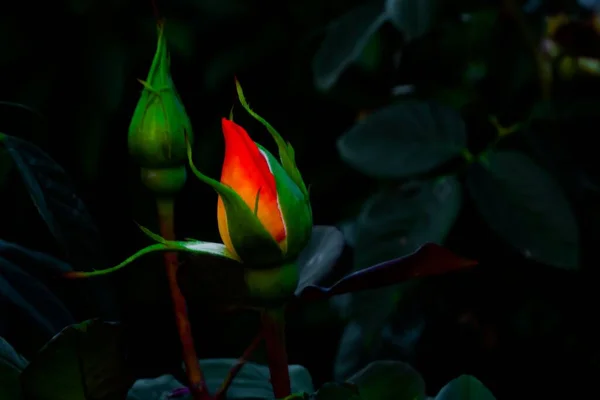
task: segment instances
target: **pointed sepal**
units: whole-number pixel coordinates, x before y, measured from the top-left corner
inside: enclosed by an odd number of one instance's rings
[[[271,125],[271,124],[251,109],[244,96],[242,88],[236,77],[235,81],[238,97],[242,106],[250,115],[261,123],[269,132],[275,141],[278,147],[279,155],[281,162],[283,168],[305,196],[308,197],[308,191],[295,162],[295,153],[293,148],[290,143],[285,141],[282,137]]]

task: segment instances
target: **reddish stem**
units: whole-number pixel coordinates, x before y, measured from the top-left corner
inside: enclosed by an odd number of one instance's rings
[[[274,395],[276,399],[281,399],[285,398],[291,394],[291,388],[285,340],[285,327],[284,308],[269,310],[263,311],[261,315],[262,329],[262,334],[266,343],[267,356]]]
[[[260,332],[253,340],[251,344],[247,348],[237,362],[231,369],[228,374],[228,375],[220,388],[216,393],[215,400],[225,400],[227,391],[231,385],[234,379],[248,360],[253,353],[257,348],[261,342],[263,338],[262,332]]]
[[[177,253],[173,252],[165,252],[164,257],[169,286],[173,304],[176,323],[182,345],[183,359],[188,379],[188,386],[192,395],[194,400],[209,400],[211,399],[202,373],[199,364],[191,332],[186,303],[177,281],[178,260]],[[157,200],[157,204],[161,235],[167,240],[175,240],[174,227],[174,203],[172,198],[162,198]]]

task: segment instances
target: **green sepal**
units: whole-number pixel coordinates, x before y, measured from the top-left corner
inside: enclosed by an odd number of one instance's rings
[[[106,269],[88,272],[78,271],[72,271],[65,274],[66,278],[85,278],[106,275],[117,271],[127,266],[138,259],[150,253],[168,251],[210,255],[229,259],[240,262],[235,256],[231,254],[224,244],[218,243],[198,241],[168,241],[144,228],[140,227],[145,233],[158,242],[140,250],[116,266]]]
[[[246,111],[266,128],[277,144],[282,167],[287,173],[292,180],[306,197],[309,196],[308,191],[295,162],[295,153],[293,148],[289,142],[286,143],[280,134],[263,118],[251,109],[245,98],[239,81],[236,79],[235,81],[237,93],[241,104]]]
[[[280,247],[256,216],[254,212],[232,188],[201,173],[195,166],[193,162],[191,146],[188,146],[188,161],[191,169],[200,180],[213,188],[220,196],[224,204],[227,217],[228,231],[233,245],[238,256],[244,264],[249,264],[248,267],[267,268],[281,261],[283,257]]]
[[[272,154],[261,145],[257,144],[258,148],[266,155],[270,169],[274,176],[276,184],[279,205],[286,228],[286,233],[287,249],[285,253],[285,260],[294,259],[304,248],[310,239],[312,232],[312,212],[309,198],[305,195],[282,167]]]

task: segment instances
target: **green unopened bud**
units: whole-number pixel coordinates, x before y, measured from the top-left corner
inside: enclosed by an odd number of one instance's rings
[[[187,156],[186,135],[191,142],[192,138],[192,131],[190,122],[180,98],[174,86],[170,73],[170,60],[164,33],[164,26],[161,22],[158,26],[158,40],[157,49],[146,81],[140,81],[144,87],[136,108],[129,128],[128,141],[129,152],[143,168],[157,169],[178,166],[185,163]]]

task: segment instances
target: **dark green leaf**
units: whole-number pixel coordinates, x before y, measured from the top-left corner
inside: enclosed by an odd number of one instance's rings
[[[269,370],[267,366],[249,362],[244,365],[232,383],[227,393],[227,400],[246,400],[275,399],[269,379]],[[163,399],[174,390],[180,389],[183,385],[171,376],[166,375],[158,378],[138,380],[129,393],[128,400]],[[208,359],[199,361],[206,380],[209,391],[214,394],[220,387],[232,367],[237,363],[238,359]],[[298,365],[291,365],[289,368],[291,384],[293,393],[305,392],[310,393],[314,390],[310,375],[306,369]],[[191,396],[187,394],[177,398],[183,400],[191,400]]]
[[[80,269],[88,270],[103,263],[103,258],[100,235],[92,219],[82,201],[76,194],[72,185],[64,170],[43,151],[29,142],[7,135],[1,135],[0,145],[4,146],[13,160],[36,208],[52,234],[63,249],[68,259]]]
[[[63,328],[74,322],[72,315],[58,298],[39,280],[3,257],[0,251],[0,305],[8,311],[7,318],[0,319],[0,326],[12,326],[14,330],[10,331],[4,335],[14,334],[20,331],[30,332],[25,336],[7,337],[22,349],[38,348]]]
[[[467,185],[479,211],[491,228],[506,241],[521,252],[526,257],[553,266],[572,269],[577,268],[579,259],[579,233],[577,223],[570,205],[561,189],[551,176],[525,155],[517,152],[501,151],[491,153],[480,162],[472,165],[467,176]]]
[[[27,361],[15,351],[13,347],[4,339],[0,336],[0,399],[13,400],[17,400],[21,399],[21,390],[19,378],[20,374],[27,365]]]
[[[88,315],[100,316],[110,318],[117,316],[116,308],[111,290],[104,281],[98,280],[80,281],[76,283],[63,279],[57,278],[68,272],[73,271],[70,265],[49,255],[26,248],[13,243],[0,240],[0,271],[7,269],[1,275],[12,281],[13,289],[18,290],[27,301],[37,309],[36,302],[40,304],[45,318],[57,318],[53,325],[55,327],[35,348],[35,352],[51,337],[66,326],[74,322],[68,311],[64,311],[64,306],[58,306],[56,302],[65,304],[74,316],[84,318]],[[16,324],[28,321],[21,314],[13,314],[20,316]]]
[[[475,377],[467,375],[463,375],[451,381],[445,386],[441,390],[434,400],[495,400],[494,395],[478,380]]]
[[[436,180],[419,183],[412,183],[381,191],[373,196],[367,201],[356,222],[355,267],[355,271],[388,260],[404,256],[413,252],[426,242],[443,243],[457,216],[462,202],[462,187],[455,177],[441,177]],[[336,365],[340,372],[352,370],[370,348],[366,343],[368,338],[379,339],[383,328],[395,310],[405,285],[401,284],[372,291],[359,292],[351,295],[349,312],[355,322],[347,327],[340,345]]]
[[[386,12],[389,18],[396,28],[404,34],[407,41],[415,39],[427,33],[433,26],[437,10],[438,0],[386,0]]]
[[[455,177],[441,177],[431,181],[410,183],[383,190],[375,194],[365,203],[356,223],[356,249],[354,270],[358,270],[388,260],[404,256],[413,252],[423,244],[429,242],[441,244],[452,226],[460,209],[462,198],[461,185]]]
[[[123,347],[121,329],[118,324],[92,320],[66,328],[49,342],[30,363],[21,375],[22,386],[26,400],[124,400],[133,381],[126,366],[126,355]]]
[[[349,379],[348,382],[355,384],[358,388],[361,400],[397,400],[401,399],[412,400],[422,400],[426,398],[425,389],[425,382],[418,372],[409,365],[399,361],[377,361],[368,365]]]
[[[355,125],[338,140],[338,150],[343,160],[359,171],[369,176],[380,178],[404,178],[425,173],[460,155],[466,145],[465,125],[460,115],[454,110],[434,102],[407,101],[380,109]]]
[[[350,11],[331,23],[324,39],[313,60],[313,70],[316,86],[322,90],[328,90],[333,86],[348,66],[359,58],[372,35],[377,31],[386,20],[387,16],[384,11],[383,0],[376,0],[360,6]]]
[[[296,293],[300,293],[303,288],[309,285],[317,284],[331,272],[330,268],[333,266],[341,254],[344,246],[344,238],[340,231],[334,227],[328,226],[314,226],[310,242],[300,254],[297,261],[299,272],[299,281]]]

